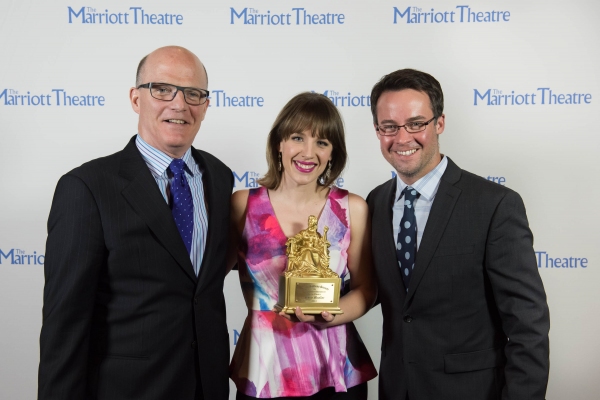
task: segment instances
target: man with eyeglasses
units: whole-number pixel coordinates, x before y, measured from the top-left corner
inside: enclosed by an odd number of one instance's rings
[[[43,323],[41,334],[38,399],[74,399],[227,400],[229,390],[228,376],[229,346],[223,289],[229,220],[229,201],[233,183],[232,171],[214,156],[191,147],[209,105],[208,78],[203,64],[192,52],[180,47],[171,46],[158,49],[142,59],[138,67],[135,87],[130,90],[131,105],[139,117],[138,132],[121,152],[82,165],[63,176],[58,183],[49,216],[46,254]]]
[[[450,158],[439,152],[439,135],[444,132],[443,93],[439,82],[429,74],[411,69],[402,69],[385,76],[372,88],[371,107],[375,129],[383,156],[395,169],[397,176],[374,189],[367,198],[372,218],[372,245],[384,322],[379,383],[379,399],[409,400],[537,400],[545,398],[549,367],[549,312],[533,249],[533,237],[529,228],[523,202],[516,192],[460,169]]]

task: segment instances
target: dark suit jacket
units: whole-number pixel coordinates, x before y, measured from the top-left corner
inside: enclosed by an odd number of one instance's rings
[[[206,248],[199,276],[195,276],[190,258],[172,217],[171,212],[147,166],[136,147],[134,137],[123,150],[113,155],[89,162],[63,176],[58,183],[49,216],[45,266],[43,325],[41,333],[38,399],[42,400],[123,399],[190,400],[200,398],[226,400],[229,392],[228,375],[229,345],[223,288],[229,219],[229,204],[233,181],[231,170],[210,154],[193,149],[193,156],[202,169],[209,220]]]
[[[408,293],[405,290],[396,258],[392,222],[392,206],[394,201],[396,180],[391,180],[376,188],[369,195],[368,202],[372,219],[372,236],[374,260],[379,287],[379,298],[384,318],[379,393],[380,399],[405,399],[407,392],[411,400],[459,400],[516,399],[529,400],[544,399],[549,371],[549,314],[545,294],[536,263],[531,232],[529,228],[523,203],[519,195],[511,190],[462,170],[448,159],[448,166],[442,178],[424,231]]]

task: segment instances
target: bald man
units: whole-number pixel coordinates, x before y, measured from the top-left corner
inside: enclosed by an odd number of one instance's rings
[[[232,171],[213,156],[192,146],[209,105],[208,78],[203,64],[192,52],[180,47],[171,46],[158,49],[142,59],[138,67],[135,87],[129,90],[132,109],[139,115],[138,132],[121,152],[88,162],[64,175],[58,182],[49,216],[45,266],[43,324],[41,333],[38,400],[125,399],[228,400],[228,372],[229,346],[223,290],[229,216],[229,201],[233,183]]]

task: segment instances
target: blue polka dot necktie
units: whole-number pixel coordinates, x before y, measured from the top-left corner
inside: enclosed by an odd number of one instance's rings
[[[414,203],[419,193],[414,188],[407,186],[401,194],[400,198],[404,197],[404,212],[400,224],[400,228],[397,239],[396,248],[396,253],[406,291],[408,290],[415,263],[415,259],[417,250],[417,230]]]
[[[193,233],[193,203],[191,191],[184,172],[185,162],[181,159],[173,159],[169,167],[173,175],[170,187],[171,201],[171,209],[175,222],[189,254],[191,250],[192,237]]]

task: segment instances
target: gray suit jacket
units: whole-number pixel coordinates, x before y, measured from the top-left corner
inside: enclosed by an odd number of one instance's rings
[[[396,181],[392,179],[373,190],[367,199],[372,217],[372,236],[374,260],[379,287],[379,299],[384,317],[379,398],[405,400],[407,392],[411,400],[484,400],[492,399],[529,400],[544,399],[549,372],[549,314],[545,294],[536,263],[532,238],[522,200],[516,192],[460,169],[449,159],[431,210],[418,252],[409,291],[405,291],[395,253],[392,222],[392,207]]]
[[[233,181],[231,170],[210,154],[193,149],[193,156],[202,169],[209,218],[206,248],[199,276],[195,275],[189,256],[166,203],[154,179],[136,147],[134,137],[123,150],[113,155],[86,163],[63,176],[57,185],[48,222],[48,236],[46,249],[43,324],[40,340],[39,399],[104,399],[108,400],[135,399],[165,399],[194,400],[198,398],[228,400],[228,372],[229,346],[223,290],[229,221],[229,204]]]

